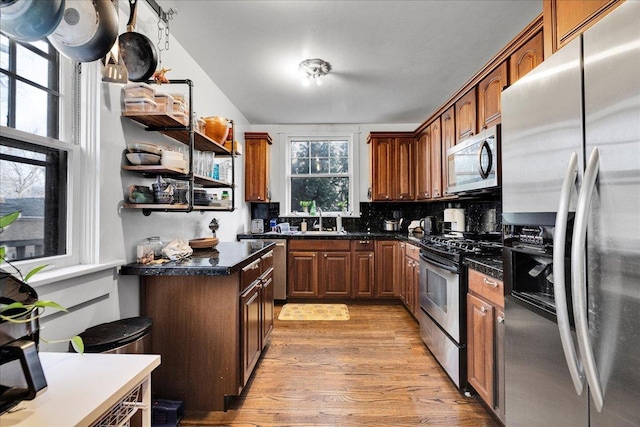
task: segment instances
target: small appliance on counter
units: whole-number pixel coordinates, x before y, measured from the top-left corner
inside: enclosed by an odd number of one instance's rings
[[[23,313],[15,320],[28,321],[24,323],[16,323],[4,320],[0,320],[0,415],[24,400],[32,400],[48,387],[40,361],[37,348],[39,337],[39,318],[34,318],[36,311],[21,309],[6,310],[3,314],[8,316]],[[3,303],[10,304],[14,302],[20,302],[27,305],[37,302],[37,294],[33,288],[4,271],[0,269],[0,297]]]
[[[465,230],[465,210],[458,208],[448,208],[444,210],[444,227],[443,231],[447,234],[454,236],[462,237]]]
[[[253,219],[251,222],[251,233],[254,234],[260,234],[264,233],[264,221],[261,219]]]

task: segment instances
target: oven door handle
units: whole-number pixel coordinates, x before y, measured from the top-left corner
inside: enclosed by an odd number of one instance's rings
[[[420,254],[420,258],[427,263],[443,269],[454,273],[459,273],[458,269],[456,266],[452,266],[440,263],[431,259],[426,258],[424,255]]]

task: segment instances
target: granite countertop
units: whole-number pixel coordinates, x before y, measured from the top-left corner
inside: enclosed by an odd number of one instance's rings
[[[236,239],[258,239],[256,240],[281,239],[295,240],[304,239],[325,239],[348,240],[366,239],[377,240],[394,240],[407,241],[416,244],[420,244],[420,239],[424,236],[421,234],[419,235],[405,232],[395,231],[377,231],[373,232],[361,231],[337,232],[330,231],[324,232],[312,231],[314,232],[301,232],[279,233],[270,232],[258,234],[238,234]]]
[[[196,249],[191,257],[177,261],[172,261],[162,264],[147,265],[138,263],[128,264],[120,268],[120,274],[127,275],[155,276],[166,275],[204,275],[213,276],[230,275],[257,259],[276,245],[271,242],[221,242],[214,249],[200,250]]]
[[[471,256],[465,257],[463,263],[470,268],[490,276],[499,280],[503,280],[503,262],[501,257],[493,255],[494,256]]]

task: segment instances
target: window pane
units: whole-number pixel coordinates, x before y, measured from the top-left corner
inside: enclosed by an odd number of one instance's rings
[[[301,200],[315,200],[316,206],[327,212],[336,212],[342,209],[336,204],[341,201],[348,201],[349,185],[349,177],[328,177],[306,178],[291,178],[291,204],[292,210],[299,209]]]
[[[9,66],[9,54],[8,56],[9,48],[9,40],[6,36],[2,35],[0,35],[0,68],[5,69],[7,70]]]
[[[21,82],[17,82],[16,111],[16,129],[42,136],[47,136],[48,120],[48,97],[45,92],[34,87]]]
[[[348,173],[348,158],[332,158],[331,161],[331,168],[330,173]]]
[[[21,45],[17,45],[16,50],[16,66],[17,74],[42,86],[47,87],[49,86],[49,67],[51,63],[46,59]]]
[[[28,149],[29,144],[3,139],[3,143],[0,147],[0,198],[0,216],[5,216],[17,211],[21,211],[21,217],[15,222],[4,229],[0,236],[0,244],[6,248],[6,257],[10,260],[19,260],[63,254],[66,250],[64,224],[65,214],[64,200],[60,198],[61,189],[66,186],[64,165],[66,161],[63,154],[55,150],[43,148]]]
[[[309,145],[307,141],[294,141],[291,145],[291,158],[309,158]]]
[[[330,153],[331,157],[344,157],[348,156],[348,142],[346,141],[332,141],[330,145]]]
[[[308,174],[309,172],[309,160],[307,159],[292,159],[291,172],[291,174]]]
[[[314,174],[325,174],[329,172],[329,163],[328,159],[324,159],[316,157],[317,158],[312,159],[311,164],[311,173]]]
[[[0,74],[0,125],[4,126],[8,126],[8,118],[9,110],[8,106],[9,98],[9,78],[4,74]]]
[[[311,151],[310,155],[313,159],[313,157],[325,157],[325,158],[329,157],[329,141],[312,141],[311,146]]]

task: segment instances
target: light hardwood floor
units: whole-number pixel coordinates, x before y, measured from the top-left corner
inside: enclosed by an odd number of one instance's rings
[[[270,343],[250,381],[240,398],[233,400],[227,412],[196,413],[187,411],[180,425],[281,426],[498,426],[474,398],[467,398],[459,393],[419,338],[419,325],[401,305],[349,305],[351,319],[347,321],[278,321],[277,317],[281,307],[276,306],[275,326]]]

